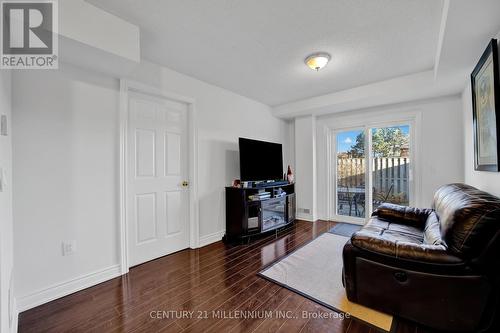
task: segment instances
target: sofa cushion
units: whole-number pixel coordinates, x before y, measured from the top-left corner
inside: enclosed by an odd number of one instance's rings
[[[389,223],[388,227],[387,228],[387,232],[389,232],[404,236],[411,236],[413,240],[414,239],[418,240],[418,242],[423,242],[423,230],[409,225],[400,224],[396,223]]]
[[[409,225],[423,230],[424,226],[429,214],[433,211],[429,209],[422,209],[404,206],[388,203],[384,203],[378,207],[373,214],[373,215],[377,216],[382,219],[386,220],[390,222],[395,222],[399,224]]]
[[[398,258],[421,261],[431,263],[459,263],[460,259],[454,256],[447,255],[445,246],[440,244],[436,245],[430,244],[424,244],[424,237],[423,232],[411,227],[407,229],[403,226],[392,223],[388,224],[388,228],[381,228],[377,217],[372,217],[369,223],[351,237],[351,243],[356,247],[364,250],[378,253]]]
[[[441,187],[434,195],[433,206],[439,218],[441,235],[452,252],[465,258],[477,258],[500,229],[500,199],[473,187],[463,184],[451,184]]]

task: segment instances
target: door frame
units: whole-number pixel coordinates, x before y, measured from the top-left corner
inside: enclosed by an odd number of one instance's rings
[[[366,132],[366,126],[362,125],[358,126],[330,129],[328,136],[329,145],[332,150],[329,156],[328,165],[329,165],[328,169],[330,174],[328,178],[329,180],[328,189],[330,201],[328,202],[329,220],[340,221],[354,224],[363,225],[363,222],[366,218],[357,217],[340,215],[337,214],[337,207],[338,203],[337,196],[337,162],[336,158],[337,148],[337,133],[347,131],[361,130],[362,132]],[[367,173],[367,163],[365,163],[365,198],[366,196],[369,177]],[[365,134],[365,148],[367,143],[366,142],[367,137]],[[369,211],[365,207],[365,212]]]
[[[119,125],[119,224],[120,264],[121,274],[127,274],[130,266],[129,259],[128,224],[127,217],[127,199],[128,195],[127,186],[127,180],[128,170],[127,166],[128,156],[128,125],[129,107],[128,102],[130,93],[138,93],[158,98],[171,100],[183,103],[187,105],[188,113],[187,117],[188,121],[188,131],[187,135],[188,141],[188,156],[189,206],[188,213],[189,247],[193,249],[199,247],[199,226],[197,180],[198,171],[197,160],[198,143],[197,128],[197,118],[195,104],[195,99],[170,92],[166,92],[154,87],[136,81],[120,79],[120,102]]]
[[[413,112],[406,115],[396,116],[392,115],[392,119],[374,120],[366,121],[356,118],[343,122],[338,126],[327,126],[327,137],[327,194],[328,200],[327,205],[328,219],[332,221],[338,221],[356,224],[363,224],[363,218],[354,218],[350,216],[345,216],[337,215],[336,210],[336,192],[337,188],[336,181],[337,170],[336,155],[336,132],[361,129],[365,132],[372,128],[406,125],[410,125],[410,159],[415,162],[410,164],[410,177],[409,181],[410,203],[411,206],[420,206],[420,202],[422,181],[421,177],[421,154],[420,149],[422,116],[420,112]],[[365,181],[366,187],[365,191],[366,201],[368,204],[365,208],[366,212],[364,222],[365,224],[370,218],[372,207],[369,192],[372,187],[372,179],[369,175],[372,165],[372,159],[368,155],[368,160],[365,164]],[[365,135],[365,147],[371,147],[371,135]],[[369,153],[369,149],[365,152]]]

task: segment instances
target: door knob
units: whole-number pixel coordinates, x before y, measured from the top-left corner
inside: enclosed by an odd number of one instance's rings
[[[187,181],[183,181],[181,185],[183,186],[181,187],[188,187],[189,186],[189,182]]]

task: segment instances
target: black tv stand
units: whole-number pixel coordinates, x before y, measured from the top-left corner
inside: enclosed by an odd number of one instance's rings
[[[271,183],[263,183],[258,187],[244,188],[226,187],[226,233],[223,240],[226,242],[240,241],[244,239],[272,231],[276,231],[282,228],[289,226],[295,221],[296,209],[296,205],[294,185],[287,182],[273,182]],[[270,193],[269,197],[262,200],[251,200],[251,196],[263,191]],[[280,190],[286,194],[280,193]]]

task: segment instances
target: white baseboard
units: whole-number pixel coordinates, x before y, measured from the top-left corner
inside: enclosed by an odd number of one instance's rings
[[[18,298],[18,304],[17,308],[18,312],[22,312],[40,305],[65,296],[87,288],[111,279],[121,275],[120,265],[116,265],[77,277],[58,284],[53,285],[47,288],[41,289],[31,294]]]
[[[225,233],[225,230],[223,230],[211,234],[200,237],[198,247],[202,247],[216,242],[221,240],[223,237]]]
[[[297,213],[296,217],[297,219],[306,221],[311,222],[315,222],[316,220],[311,214]]]
[[[326,215],[322,214],[318,214],[317,219],[318,220],[327,221],[331,221]]]

